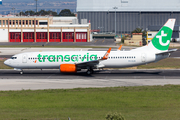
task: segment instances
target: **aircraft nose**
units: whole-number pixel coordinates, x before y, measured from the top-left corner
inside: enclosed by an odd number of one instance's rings
[[[4,63],[4,64],[8,66],[9,64],[9,60],[5,60]]]

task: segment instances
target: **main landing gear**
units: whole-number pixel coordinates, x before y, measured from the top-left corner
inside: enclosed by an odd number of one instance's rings
[[[89,75],[93,74],[94,72],[95,71],[91,68],[89,68],[86,73]]]
[[[23,71],[20,71],[21,76],[23,73]]]

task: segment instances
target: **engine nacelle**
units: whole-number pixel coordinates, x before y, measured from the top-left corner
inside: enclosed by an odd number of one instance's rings
[[[60,72],[65,73],[76,73],[77,72],[77,68],[76,68],[75,64],[61,64],[60,67]]]

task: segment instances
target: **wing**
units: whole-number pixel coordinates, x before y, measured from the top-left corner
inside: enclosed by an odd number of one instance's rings
[[[88,67],[94,67],[99,64],[100,61],[107,60],[109,56],[111,49],[110,47],[109,49],[101,59],[89,61],[86,62],[76,63],[76,67],[78,68],[85,69]]]

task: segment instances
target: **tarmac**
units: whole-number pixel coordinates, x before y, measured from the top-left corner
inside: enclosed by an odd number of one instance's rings
[[[97,71],[93,74],[92,75],[88,75],[83,71],[75,74],[63,74],[58,71],[60,70],[25,70],[23,75],[20,75],[18,71],[10,70],[0,70],[0,89],[1,91],[12,90],[32,90],[53,89],[63,89],[84,88],[94,88],[109,87],[130,86],[143,86],[162,85],[166,85],[171,84],[176,85],[180,85],[180,70],[103,70]]]

